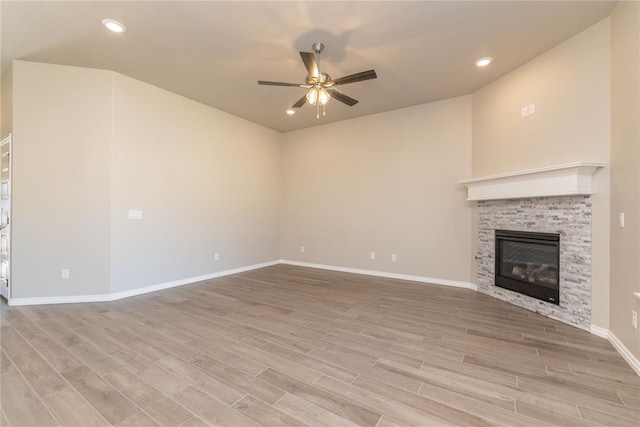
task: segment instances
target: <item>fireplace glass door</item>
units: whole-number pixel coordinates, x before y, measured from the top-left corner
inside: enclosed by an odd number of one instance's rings
[[[496,230],[495,234],[496,242],[496,275],[495,284],[500,287],[555,304],[559,304],[559,235],[551,233],[539,233],[503,230]]]

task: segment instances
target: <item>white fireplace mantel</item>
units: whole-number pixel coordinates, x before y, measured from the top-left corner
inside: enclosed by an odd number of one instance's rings
[[[600,163],[594,163],[576,162],[572,163],[483,177],[473,178],[457,182],[468,187],[468,197],[469,201],[561,196],[582,195],[593,195],[591,183],[593,172],[607,165]]]

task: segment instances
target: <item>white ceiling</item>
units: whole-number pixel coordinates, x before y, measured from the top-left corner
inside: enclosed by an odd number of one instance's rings
[[[2,71],[15,59],[113,70],[171,91],[278,131],[288,131],[363,116],[471,93],[609,15],[615,3],[610,1],[413,1],[288,1],[284,2],[154,1],[3,1],[1,5]],[[306,74],[298,51],[312,51],[311,44],[318,41],[325,44],[320,68],[334,78],[374,68],[379,79],[342,86],[341,91],[361,101],[351,108],[332,99],[326,107],[326,116],[316,120],[315,107],[306,104],[295,116],[287,116],[284,111],[305,93],[305,89],[290,87],[257,86],[257,79],[303,83]],[[124,22],[128,30],[122,34],[109,33],[101,24],[103,17]],[[496,61],[485,69],[477,69],[472,62],[481,56],[492,56]]]

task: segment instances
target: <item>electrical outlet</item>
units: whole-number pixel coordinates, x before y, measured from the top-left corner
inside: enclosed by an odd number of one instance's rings
[[[215,253],[214,256],[214,260],[217,261],[220,259],[220,255],[219,253]]]
[[[632,326],[636,331],[638,328],[638,316],[636,311],[632,311]]]
[[[392,262],[396,262],[397,260],[397,256],[396,254],[392,254],[391,257]]]
[[[625,216],[624,212],[620,212],[619,215],[619,226],[620,228],[624,228],[625,226]]]
[[[376,256],[375,252],[371,252],[370,254],[370,258],[371,260],[375,260]]]
[[[524,118],[528,116],[528,107],[526,106],[521,108],[521,117]]]
[[[69,269],[61,269],[61,279],[69,279],[70,275]]]
[[[300,252],[303,253],[305,252],[305,248],[304,246],[300,246]]]

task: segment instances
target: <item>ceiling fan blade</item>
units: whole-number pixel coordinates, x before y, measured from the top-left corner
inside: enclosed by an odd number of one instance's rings
[[[294,87],[309,87],[309,86],[305,84],[291,83],[280,82],[266,81],[258,81],[258,84],[261,85],[283,86]]]
[[[300,52],[300,55],[310,77],[318,77],[318,69],[314,53],[306,52]]]
[[[376,72],[372,68],[372,70],[365,71],[358,73],[346,76],[333,80],[334,85],[340,85],[352,83],[377,78]]]
[[[291,108],[299,108],[303,106],[306,102],[306,100],[307,102],[306,95],[301,98],[295,103],[293,104]]]
[[[332,98],[343,103],[344,103],[349,106],[352,106],[358,103],[359,101],[349,96],[344,94],[336,89],[331,88],[327,90],[330,94]]]

